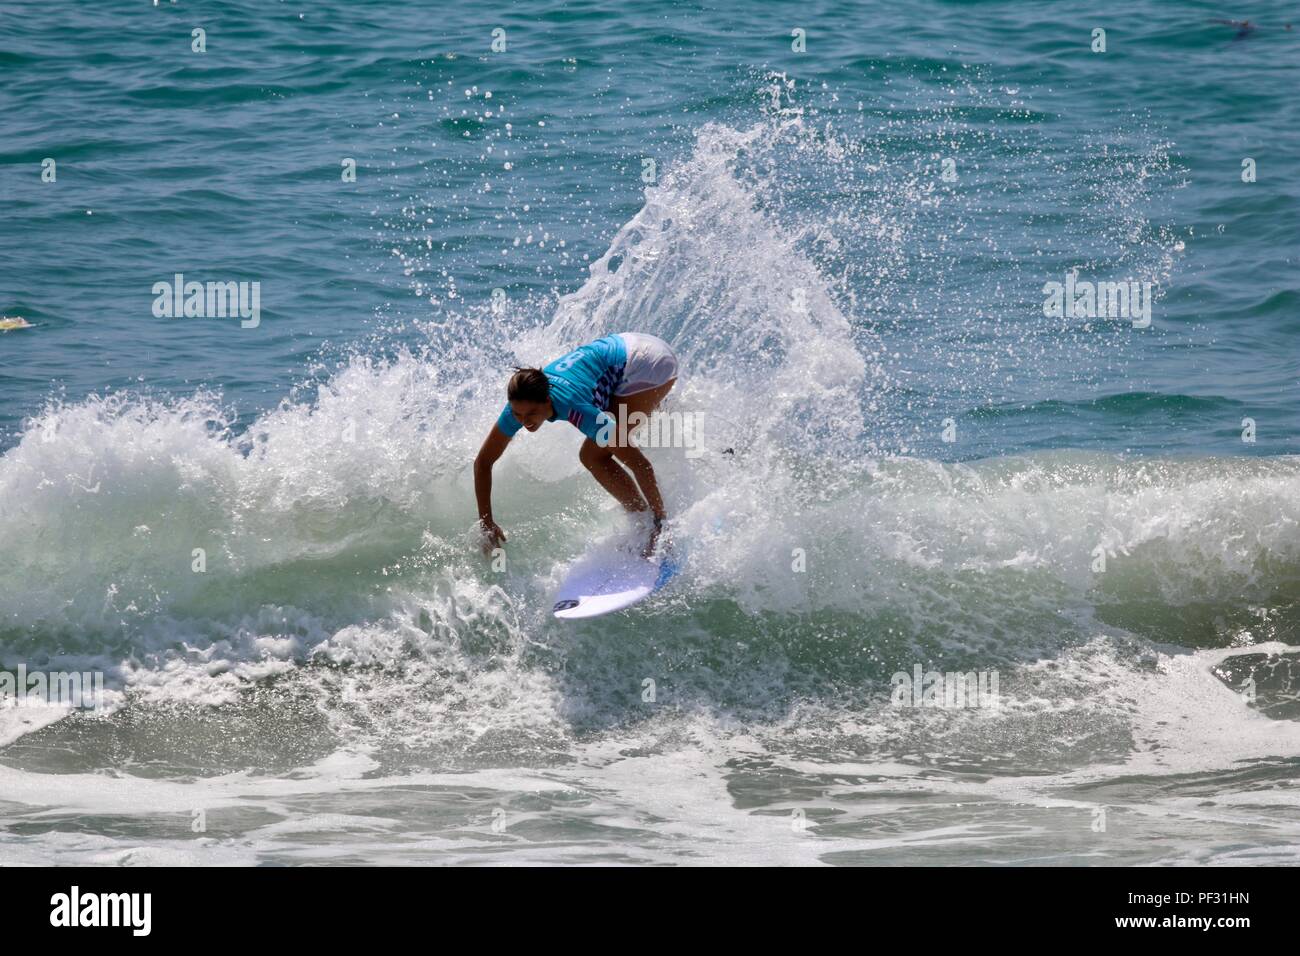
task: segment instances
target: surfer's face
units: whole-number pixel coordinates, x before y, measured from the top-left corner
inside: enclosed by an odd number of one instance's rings
[[[522,400],[514,400],[509,403],[513,415],[528,431],[535,432],[552,414],[550,402],[538,402]]]

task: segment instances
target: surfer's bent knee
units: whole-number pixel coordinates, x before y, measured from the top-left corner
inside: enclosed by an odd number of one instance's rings
[[[590,438],[586,438],[580,448],[579,455],[580,462],[589,469],[610,458],[614,450],[613,446],[604,447],[598,444]]]
[[[630,436],[638,430],[645,420],[654,414],[675,385],[677,379],[673,378],[661,385],[627,395],[616,396],[618,416],[621,432]],[[632,417],[640,414],[641,419],[633,422]]]

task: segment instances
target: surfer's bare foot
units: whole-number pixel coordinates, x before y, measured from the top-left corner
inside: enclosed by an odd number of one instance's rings
[[[651,558],[656,550],[657,544],[663,528],[663,517],[654,517],[648,541],[642,552],[642,556],[646,558]]]

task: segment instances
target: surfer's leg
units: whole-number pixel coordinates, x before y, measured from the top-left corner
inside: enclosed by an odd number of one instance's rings
[[[589,470],[603,488],[622,504],[627,511],[634,512],[645,511],[649,507],[631,476],[613,457],[614,447],[602,447],[589,438],[584,441],[579,454],[581,463]]]
[[[648,419],[674,386],[677,379],[673,378],[661,385],[628,395],[620,395],[615,398],[617,415],[620,421],[619,435],[631,436],[645,421],[639,419],[634,425],[628,424],[632,414],[639,413]]]

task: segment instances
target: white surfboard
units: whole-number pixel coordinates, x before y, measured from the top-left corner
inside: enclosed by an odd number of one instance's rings
[[[671,551],[665,556],[653,559],[644,558],[637,550],[619,546],[619,542],[603,542],[572,566],[556,594],[553,613],[556,618],[569,620],[593,618],[628,608],[663,587],[678,571],[679,565]]]

